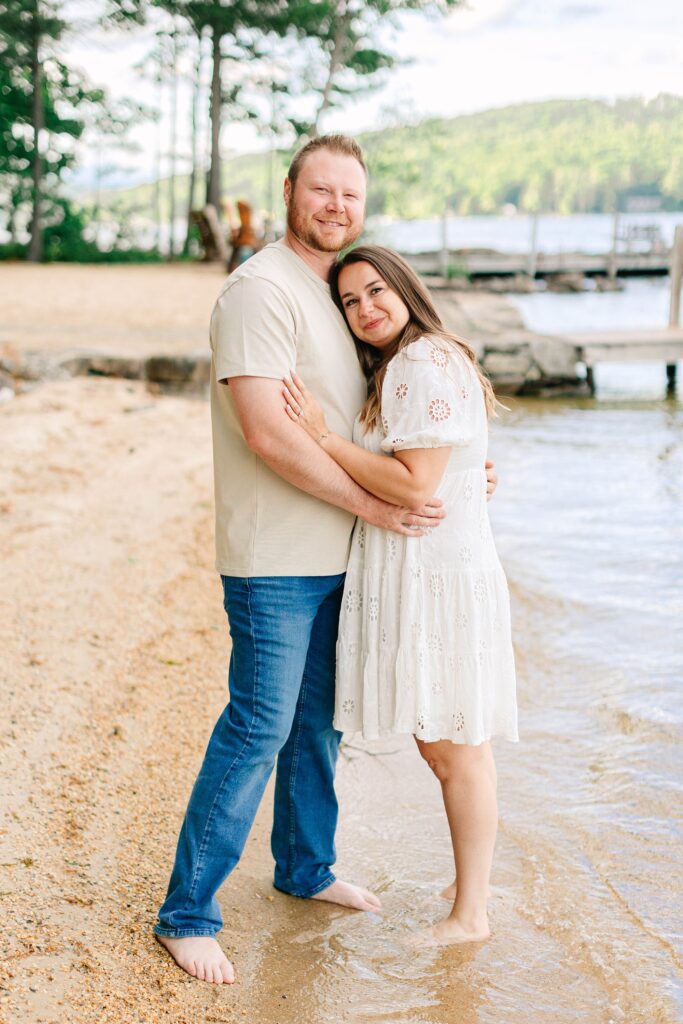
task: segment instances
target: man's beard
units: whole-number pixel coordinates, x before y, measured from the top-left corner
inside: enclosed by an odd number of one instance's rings
[[[307,225],[298,214],[295,204],[291,203],[287,209],[287,224],[290,231],[305,245],[320,252],[335,253],[342,251],[358,238],[363,229],[363,224],[349,226],[340,243],[326,240],[322,233],[318,231],[314,221]]]

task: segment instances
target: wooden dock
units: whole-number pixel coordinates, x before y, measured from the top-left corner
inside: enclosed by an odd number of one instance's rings
[[[621,229],[619,212],[614,213],[611,247],[608,251],[599,253],[576,251],[544,252],[539,247],[539,227],[541,216],[538,212],[531,217],[529,247],[526,252],[502,252],[491,248],[477,247],[456,248],[449,245],[448,211],[444,211],[441,228],[441,247],[435,251],[402,254],[421,275],[446,277],[464,275],[470,278],[503,277],[550,278],[564,276],[580,276],[607,277],[613,280],[618,276],[639,275],[664,275],[670,272],[673,261],[673,249],[666,244],[657,225],[630,224]]]
[[[577,363],[585,364],[588,384],[593,394],[595,391],[594,374],[593,369],[596,364],[610,362],[659,362],[666,365],[667,377],[667,391],[672,394],[676,385],[676,363],[683,360],[683,328],[675,327],[616,331],[592,332],[574,332],[551,335],[559,341],[572,346],[575,350]]]
[[[645,253],[630,252],[597,254],[576,252],[538,253],[532,254],[474,250],[450,250],[406,254],[406,258],[417,272],[423,275],[447,275],[450,268],[470,277],[515,276],[547,277],[569,274],[578,274],[591,276],[664,275],[670,271],[671,255],[669,250]]]
[[[592,393],[595,393],[594,366],[599,363],[610,362],[640,362],[649,361],[660,362],[666,364],[667,394],[674,394],[676,387],[677,362],[683,360],[683,329],[680,325],[681,293],[683,282],[683,226],[677,226],[671,254],[671,289],[668,326],[663,328],[642,328],[633,330],[591,331],[571,332],[552,335],[559,341],[574,347],[577,362],[585,364],[588,384]]]

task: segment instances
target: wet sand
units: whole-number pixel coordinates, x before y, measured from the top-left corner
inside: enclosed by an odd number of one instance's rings
[[[516,555],[512,583],[522,714],[522,744],[497,746],[501,824],[492,885],[492,941],[476,947],[413,951],[406,939],[447,910],[437,892],[452,877],[449,843],[437,785],[407,738],[370,745],[352,740],[342,748],[338,787],[342,812],[338,837],[338,873],[374,888],[383,897],[384,915],[375,917],[284,896],[273,889],[269,837],[271,796],[262,805],[243,860],[219,895],[227,926],[220,939],[238,969],[236,986],[215,988],[184,977],[152,938],[151,927],[165,888],[180,820],[213,723],[226,699],[228,637],[214,561],[209,411],[204,400],[152,395],[139,383],[79,378],[37,387],[0,406],[0,658],[1,735],[0,906],[4,922],[0,1020],[9,1024],[186,1024],[245,1021],[255,1024],[501,1024],[532,1019],[535,1024],[670,1024],[683,1019],[680,920],[681,869],[673,823],[681,807],[675,769],[682,748],[675,728],[618,710],[615,672],[561,650],[561,640],[586,636],[585,609],[572,596],[559,597],[521,571],[528,565],[518,543],[526,506],[509,513],[501,547]],[[497,447],[510,472],[523,477],[536,412],[513,402],[514,447]],[[663,767],[655,776],[653,751]],[[596,643],[605,620],[596,619]]]

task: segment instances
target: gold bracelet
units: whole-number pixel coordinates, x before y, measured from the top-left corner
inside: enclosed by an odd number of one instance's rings
[[[320,435],[318,439],[318,444],[321,445],[323,440],[327,439],[330,435],[329,431]]]

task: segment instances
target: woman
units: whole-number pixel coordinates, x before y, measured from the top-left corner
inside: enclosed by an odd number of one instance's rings
[[[342,731],[361,731],[366,739],[397,733],[413,733],[420,752],[441,783],[453,844],[457,883],[443,894],[455,897],[450,915],[429,931],[436,942],[464,942],[488,939],[487,896],[497,827],[496,772],[489,741],[496,734],[517,741],[517,713],[507,585],[490,533],[486,500],[487,414],[494,412],[495,398],[470,346],[444,328],[420,279],[399,256],[382,247],[364,246],[354,249],[336,265],[331,290],[353,334],[368,382],[368,398],[357,419],[352,443],[330,432],[318,404],[295,373],[285,381],[286,410],[361,487],[390,502],[414,509],[435,494],[443,500],[448,515],[437,529],[408,539],[358,521],[353,536],[339,629],[335,726]]]

